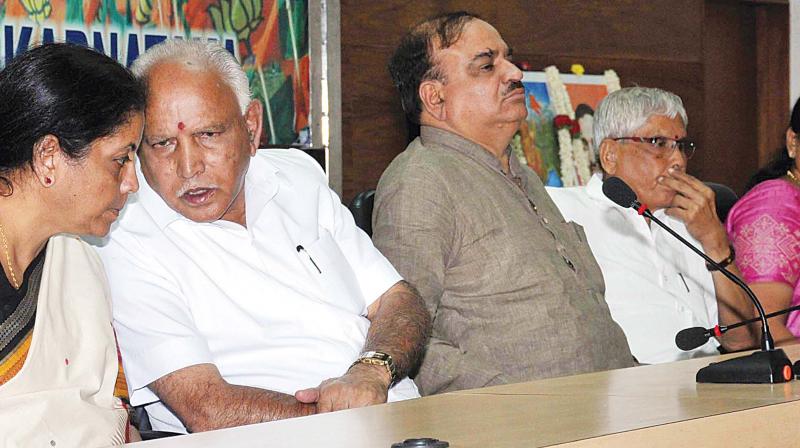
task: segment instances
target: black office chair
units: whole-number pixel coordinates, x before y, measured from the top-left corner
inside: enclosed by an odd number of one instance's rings
[[[712,182],[706,182],[704,183],[713,190],[715,194],[715,205],[718,216],[721,222],[725,223],[730,210],[738,200],[737,194],[729,187],[725,185]]]
[[[351,202],[348,207],[354,218],[356,225],[371,237],[372,235],[372,216],[373,210],[375,189],[370,189],[365,191],[358,193]]]

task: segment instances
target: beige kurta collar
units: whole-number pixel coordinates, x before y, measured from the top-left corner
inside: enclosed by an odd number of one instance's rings
[[[522,168],[517,158],[512,155],[510,144],[505,151],[509,159],[510,172],[506,174],[499,159],[487,149],[481,145],[456,134],[442,129],[430,126],[421,126],[420,137],[424,146],[434,144],[439,145],[460,153],[487,166],[493,170],[511,179],[517,178],[521,178],[524,186],[525,176],[520,175]]]

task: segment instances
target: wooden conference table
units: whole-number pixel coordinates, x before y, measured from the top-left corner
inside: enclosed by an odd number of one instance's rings
[[[647,366],[456,392],[402,402],[144,442],[133,446],[145,448],[222,447],[282,447],[389,448],[391,444],[408,438],[431,437],[450,442],[450,447],[534,447],[560,445],[571,447],[663,446],[723,447],[800,445],[800,380],[774,385],[730,385],[696,384],[695,371],[718,358],[703,358],[667,364]],[[792,362],[800,359],[799,345],[785,348]]]

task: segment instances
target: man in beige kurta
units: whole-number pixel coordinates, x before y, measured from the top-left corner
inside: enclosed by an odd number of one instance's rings
[[[633,362],[624,334],[611,317],[603,295],[603,278],[579,226],[565,222],[534,173],[511,156],[508,144],[526,113],[520,72],[510,61],[509,49],[493,26],[464,12],[433,18],[414,28],[397,49],[389,67],[409,119],[421,125],[421,135],[389,165],[378,184],[374,216],[374,242],[401,273],[420,290],[434,319],[433,335],[416,381],[425,394],[632,366]]]

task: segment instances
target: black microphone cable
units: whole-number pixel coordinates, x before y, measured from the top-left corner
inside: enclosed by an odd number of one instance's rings
[[[765,312],[760,302],[750,288],[739,278],[720,265],[653,215],[646,205],[639,202],[634,191],[620,178],[612,176],[604,180],[602,189],[604,194],[614,202],[622,207],[636,209],[639,214],[647,217],[684,244],[733,282],[743,289],[758,311],[762,326],[762,332],[761,349],[767,351],[774,350],[775,346],[768,324]]]

